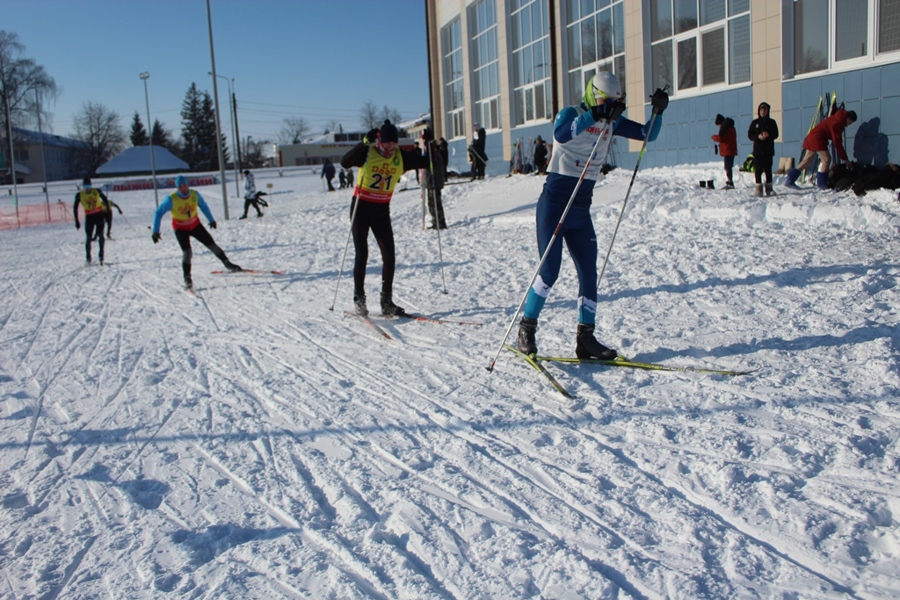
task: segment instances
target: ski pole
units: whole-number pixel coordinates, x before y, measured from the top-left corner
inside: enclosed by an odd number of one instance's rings
[[[433,164],[431,144],[429,141],[425,140],[428,153],[429,163],[429,185],[426,194],[430,193],[432,200],[432,213],[437,234],[439,253],[439,262],[444,295],[448,293],[444,274],[441,242],[440,229],[441,223],[437,205],[437,201],[434,178],[435,177]],[[424,210],[423,212],[423,226],[424,224]]]
[[[513,327],[518,316],[522,309],[530,291],[554,244],[561,230],[563,224],[580,188],[588,169],[593,162],[600,143],[606,135],[612,132],[612,123],[607,122],[606,129],[599,135],[585,164],[581,174],[562,214],[560,219],[537,267],[531,277],[525,292],[510,323],[491,363],[486,367],[488,371],[492,372],[496,362]]]
[[[333,302],[329,310],[333,311],[335,306],[345,261],[353,231],[353,227],[355,223],[355,219],[359,205],[361,201],[358,196],[355,199],[351,216],[351,225],[345,245],[339,270],[338,277]],[[364,177],[365,167],[363,167],[359,181],[361,186],[364,181]]]
[[[631,179],[624,198],[622,208],[615,227],[611,241],[604,260],[603,266],[598,277],[597,282],[598,289],[607,265],[616,236],[623,217],[625,208],[631,192],[639,167],[647,146],[648,140],[653,128],[653,126],[658,115],[654,112],[652,115],[648,129],[643,141]],[[667,84],[663,90],[669,88]]]

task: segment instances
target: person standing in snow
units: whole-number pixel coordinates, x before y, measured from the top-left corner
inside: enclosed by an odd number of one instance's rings
[[[534,168],[534,175],[546,175],[547,163],[547,157],[548,151],[547,146],[541,136],[536,137],[533,156]]]
[[[858,120],[855,111],[847,111],[843,108],[838,110],[813,128],[806,137],[802,146],[807,153],[797,166],[788,172],[785,185],[797,190],[796,181],[801,171],[807,168],[818,155],[820,162],[816,178],[816,186],[820,189],[827,189],[828,174],[831,158],[828,149],[829,139],[833,143],[839,159],[848,163],[848,157],[842,143],[842,138],[845,128]]]
[[[448,143],[442,136],[438,141],[437,145],[441,156],[444,167],[444,178],[446,182],[449,166],[449,152]]]
[[[555,118],[553,134],[556,143],[536,212],[537,237],[539,254],[543,256],[584,170],[584,179],[543,265],[527,295],[517,337],[518,347],[524,354],[537,354],[535,337],[538,320],[551,288],[557,280],[561,264],[563,239],[575,264],[579,279],[578,322],[576,333],[576,355],[581,358],[614,359],[618,353],[598,342],[594,336],[597,304],[597,269],[598,247],[590,209],[595,182],[602,177],[601,170],[613,136],[652,141],[656,140],[662,124],[662,114],[668,105],[668,95],[660,88],[651,97],[653,117],[644,125],[622,117],[625,108],[623,91],[616,75],[601,70],[587,83],[581,104],[564,108]],[[598,151],[585,172],[584,165],[590,160],[595,144]]]
[[[720,127],[718,134],[712,135],[712,140],[718,143],[718,153],[723,158],[726,175],[726,180],[725,189],[734,189],[733,176],[733,169],[735,158],[737,155],[737,137],[733,119],[727,118],[720,114],[716,114],[715,124]]]
[[[75,195],[73,206],[73,212],[76,229],[80,229],[81,225],[78,215],[78,206],[82,207],[85,218],[85,242],[86,264],[92,264],[92,241],[96,233],[99,246],[99,262],[102,267],[104,261],[105,239],[103,229],[107,216],[111,210],[108,199],[101,190],[93,188],[90,178],[84,177],[82,184],[82,190]]]
[[[354,303],[357,315],[368,316],[364,283],[368,256],[368,233],[371,228],[380,249],[383,262],[381,300],[382,313],[386,316],[405,316],[405,311],[392,302],[392,288],[396,262],[394,240],[390,212],[390,202],[395,188],[402,174],[409,170],[429,167],[428,159],[416,150],[407,150],[399,148],[397,128],[386,119],[381,128],[370,130],[364,139],[342,157],[341,166],[345,168],[359,167],[360,170],[351,203],[351,228],[355,252],[354,275]]]
[[[423,190],[431,219],[430,229],[447,229],[441,195],[445,180],[445,169],[439,146],[434,140],[432,129],[426,128],[423,132],[423,138],[426,149],[424,154],[426,159],[430,161],[430,169],[423,169],[424,177],[424,183]]]
[[[336,174],[336,170],[330,159],[325,159],[320,178],[325,178],[327,182],[328,191],[335,191],[335,188],[333,186],[332,181]]]
[[[245,199],[243,215],[238,219],[246,219],[248,216],[248,211],[251,205],[255,208],[258,218],[264,216],[260,208],[260,200],[259,196],[263,194],[256,191],[255,183],[255,179],[250,170],[244,170],[245,182],[244,186],[245,192],[244,199]]]
[[[206,202],[198,192],[189,188],[187,178],[181,174],[175,178],[177,191],[167,196],[156,210],[152,230],[152,241],[156,244],[162,239],[159,231],[162,218],[167,212],[172,212],[172,226],[177,240],[183,252],[182,265],[185,289],[192,289],[193,285],[191,272],[192,252],[190,237],[194,238],[207,247],[223,264],[229,272],[238,272],[244,270],[229,260],[223,250],[217,245],[209,232],[202,224],[199,217],[201,211],[207,219],[211,229],[216,229],[216,223]]]
[[[470,149],[470,153],[472,157],[473,168],[472,173],[472,179],[484,179],[486,164],[488,158],[485,151],[486,143],[486,131],[476,123],[473,124],[474,134],[474,139]]]
[[[779,136],[779,130],[776,122],[770,118],[770,104],[763,102],[758,105],[758,117],[751,122],[748,132],[748,137],[753,143],[753,148],[755,184],[755,194],[758,198],[763,196],[763,183],[762,178],[765,174],[765,196],[772,196],[776,195],[773,189],[772,180],[772,169],[774,157],[774,142]]]

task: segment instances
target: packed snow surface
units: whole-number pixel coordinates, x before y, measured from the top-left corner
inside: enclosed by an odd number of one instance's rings
[[[756,370],[742,377],[549,363],[547,367],[576,398],[563,398],[538,372],[500,346],[538,263],[533,218],[543,178],[526,175],[456,183],[443,190],[449,230],[423,230],[420,194],[413,177],[391,202],[398,262],[394,300],[412,312],[481,326],[383,319],[378,308],[382,259],[372,239],[366,286],[373,320],[392,341],[346,311],[352,307],[352,243],[347,253],[350,190],[327,193],[311,170],[257,171],[257,189],[270,191],[265,217],[238,220],[243,200],[232,195],[225,220],[221,185],[199,188],[219,221],[213,235],[232,260],[244,267],[285,273],[217,275],[219,260],[194,241],[194,297],[181,289],[181,254],[166,218],[158,246],[151,242],[153,191],[111,193],[119,206],[103,267],[84,265],[84,235],[72,222],[0,232],[3,304],[0,308],[0,597],[18,599],[94,598],[483,599],[867,599],[900,597],[900,421],[898,212],[895,193],[792,192],[778,184],[776,197],[755,198],[748,173],[733,191],[699,189],[697,180],[720,176],[719,163],[638,172],[599,292],[598,338],[630,358],[672,365]],[[542,355],[572,355],[575,338],[577,279],[568,255],[540,320],[537,339]],[[601,264],[628,191],[632,172],[619,168],[595,188],[594,214]],[[71,211],[75,184],[54,195]],[[25,186],[21,198],[41,202],[43,194]]]

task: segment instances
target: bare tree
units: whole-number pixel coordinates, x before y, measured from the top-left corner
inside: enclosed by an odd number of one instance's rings
[[[382,123],[383,119],[380,118],[378,107],[371,101],[366,101],[361,109],[360,113],[361,123],[363,130],[367,131],[373,128],[379,127]]]
[[[38,104],[43,114],[47,99],[55,99],[57,91],[55,80],[47,74],[42,66],[36,64],[34,60],[21,57],[26,47],[20,42],[17,34],[0,30],[0,125],[0,133],[3,139],[2,153],[8,153],[8,141],[12,135],[12,127],[23,127],[36,121]],[[42,120],[49,121],[49,113],[44,113]]]
[[[396,125],[402,120],[400,113],[395,109],[384,105],[381,110],[380,119],[382,123],[385,120],[389,120]]]
[[[266,165],[265,150],[273,145],[272,141],[266,139],[260,140],[252,139],[248,141],[246,153],[244,157],[244,166],[248,168],[259,168]]]
[[[121,124],[119,115],[102,104],[90,101],[83,104],[80,112],[73,116],[75,131],[73,137],[86,143],[88,147],[82,158],[84,162],[81,166],[84,173],[89,175],[94,173],[97,168],[119,153],[124,147],[127,136]]]
[[[283,125],[278,136],[278,142],[283,145],[294,144],[300,143],[305,136],[309,133],[311,128],[303,117],[293,117],[284,119]]]

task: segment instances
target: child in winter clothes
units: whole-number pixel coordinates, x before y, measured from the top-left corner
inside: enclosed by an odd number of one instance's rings
[[[727,179],[725,187],[728,189],[734,189],[733,176],[733,169],[735,158],[737,155],[737,144],[736,131],[734,125],[734,120],[730,118],[726,118],[720,114],[716,115],[715,123],[719,128],[719,134],[711,136],[713,141],[717,142],[719,155],[723,157],[725,170]]]
[[[756,197],[763,197],[763,189],[762,176],[765,175],[765,196],[771,196],[776,195],[772,186],[772,169],[774,153],[774,140],[780,136],[777,124],[769,115],[770,107],[765,101],[758,106],[758,118],[752,121],[748,131],[748,138],[753,141],[754,170],[756,185]]]
[[[828,150],[828,141],[832,140],[839,159],[845,162],[849,161],[841,139],[845,128],[855,122],[857,118],[855,111],[848,111],[840,109],[813,128],[804,140],[803,147],[807,152],[799,164],[787,174],[786,186],[794,188],[798,187],[795,183],[801,171],[811,165],[817,154],[820,159],[820,165],[817,173],[816,184],[819,189],[827,189],[828,172],[831,160]]]

